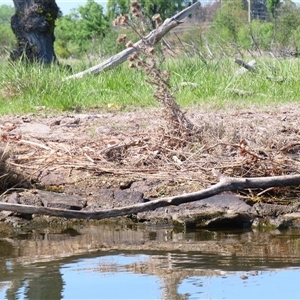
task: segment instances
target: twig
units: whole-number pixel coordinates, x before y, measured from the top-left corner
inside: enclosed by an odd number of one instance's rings
[[[42,148],[46,150],[52,150],[51,148],[42,144],[26,140],[23,140],[23,139],[18,142],[20,143],[27,144],[35,146]]]
[[[295,148],[296,147],[300,146],[300,142],[296,142],[289,144],[281,148],[280,149],[281,152],[289,152]]]
[[[95,161],[89,156],[85,153],[84,152],[84,156],[92,163],[95,163]]]
[[[271,188],[268,188],[257,194],[257,196],[261,196],[266,193],[270,191],[274,190],[274,187],[269,187]]]

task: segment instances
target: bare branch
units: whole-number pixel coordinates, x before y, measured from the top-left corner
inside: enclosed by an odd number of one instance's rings
[[[241,69],[237,71],[239,74],[246,70],[251,71],[255,71],[255,65],[256,61],[254,60],[253,60],[248,63],[247,63],[240,59],[236,58],[234,62],[243,67],[241,68],[243,69]]]
[[[131,47],[126,49],[103,62],[86,70],[68,77],[64,78],[64,80],[80,78],[87,74],[96,74],[105,70],[113,68],[122,63],[131,55],[139,49],[142,45],[149,44],[155,44],[159,42],[170,30],[176,27],[182,23],[181,21],[193,12],[200,4],[200,2],[196,2],[196,3],[185,9],[177,14],[171,18],[165,20],[163,24],[154,30],[150,32],[147,36],[136,43]]]
[[[0,203],[0,210],[10,211],[28,214],[39,214],[68,218],[87,219],[102,219],[135,214],[146,211],[153,210],[162,207],[173,205],[177,206],[181,204],[205,199],[221,193],[225,191],[234,191],[252,188],[265,188],[287,186],[296,186],[300,185],[300,174],[294,175],[288,175],[269,177],[241,178],[225,177],[217,174],[221,180],[216,184],[204,190],[192,193],[189,193],[177,196],[158,199],[144,203],[136,204],[125,207],[90,212],[86,211],[67,210],[43,207],[5,203]]]

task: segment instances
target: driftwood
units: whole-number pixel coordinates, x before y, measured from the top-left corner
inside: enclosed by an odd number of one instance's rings
[[[219,183],[201,191],[170,197],[163,198],[119,208],[91,212],[87,211],[80,211],[59,209],[55,208],[39,207],[25,205],[5,203],[0,203],[0,210],[12,211],[27,214],[37,214],[68,218],[87,219],[85,220],[94,219],[103,219],[134,214],[172,205],[177,206],[181,204],[202,200],[208,198],[226,191],[234,191],[252,188],[265,188],[285,186],[296,186],[300,185],[300,174],[294,175],[289,175],[270,177],[240,178],[226,177],[218,174],[214,174],[220,178]]]
[[[185,9],[180,12],[171,18],[165,20],[163,24],[154,30],[149,33],[146,37],[141,40],[137,42],[132,46],[113,56],[101,63],[86,70],[76,74],[66,77],[64,80],[80,78],[87,74],[96,74],[105,70],[111,69],[124,62],[131,55],[139,49],[142,45],[146,45],[148,44],[153,45],[157,43],[172,29],[182,23],[182,20],[192,13],[199,5],[200,7],[200,2],[196,2],[196,3]]]
[[[242,67],[243,68],[240,68],[237,72],[236,70],[235,74],[238,75],[242,74],[248,71],[253,71],[251,72],[255,71],[255,66],[256,62],[257,61],[253,60],[247,63],[240,59],[236,58],[235,60],[235,64],[236,63]]]

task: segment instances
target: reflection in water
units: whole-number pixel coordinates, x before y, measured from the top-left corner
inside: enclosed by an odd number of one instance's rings
[[[95,298],[100,299],[144,299],[147,294],[148,299],[160,299],[160,284],[159,279],[155,276],[144,276],[140,274],[136,274],[126,271],[125,266],[127,264],[137,263],[138,261],[142,261],[148,257],[139,255],[133,256],[115,255],[117,256],[108,255],[106,256],[84,259],[80,259],[73,263],[64,265],[61,270],[64,281],[68,283],[64,286],[63,297],[66,299],[70,299],[74,298],[74,290],[76,290],[76,297],[80,299],[91,299]],[[80,276],[80,285],[85,288],[78,289],[78,281],[73,279]]]
[[[30,270],[22,270],[19,274],[20,278],[16,280],[12,281],[12,285],[8,289],[6,295],[7,299],[16,299],[20,297],[20,298],[33,299],[61,299],[62,297],[61,291],[63,287],[63,283],[61,275],[59,269],[58,265],[52,268],[43,267],[43,271],[36,269],[34,273]]]
[[[298,278],[300,271],[299,269],[290,269],[292,270],[269,271],[234,273],[230,273],[223,276],[215,277],[189,277],[182,281],[178,288],[178,293],[187,294],[191,295],[188,299],[199,299],[201,294],[201,298],[210,299],[299,299],[299,282]]]
[[[32,299],[61,299],[61,293],[63,285],[62,277],[61,277],[59,264],[41,267],[28,265],[23,265],[21,260],[18,259],[17,264],[15,259],[20,257],[17,256],[20,249],[16,247],[18,243],[13,240],[0,240],[0,294],[0,298],[3,299],[1,296],[1,290],[6,290],[5,295],[5,299],[17,299],[21,298]]]
[[[265,232],[251,231],[208,231],[204,230],[187,232],[158,227],[144,228],[135,227],[101,225],[95,226],[71,228],[63,231],[51,230],[24,233],[15,238],[7,237],[0,239],[0,299],[68,299],[72,298],[81,299],[126,299],[187,299],[212,298],[241,298],[246,295],[246,298],[270,298],[263,283],[271,284],[278,281],[280,288],[275,296],[280,294],[287,287],[286,295],[298,297],[293,287],[299,275],[300,259],[300,228],[283,232],[277,230]],[[252,288],[260,293],[249,293]],[[280,285],[280,280],[289,282]]]

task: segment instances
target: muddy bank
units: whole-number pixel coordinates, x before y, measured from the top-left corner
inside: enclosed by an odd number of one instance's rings
[[[98,222],[99,224],[115,222],[123,224],[148,224],[162,225],[187,229],[204,228],[212,229],[237,228],[247,228],[256,227],[284,229],[291,227],[299,227],[300,223],[300,202],[288,205],[282,205],[263,203],[256,203],[252,206],[246,203],[235,194],[225,193],[202,200],[177,206],[171,206],[121,217],[106,219]],[[100,211],[113,208],[121,207],[152,200],[143,198],[143,193],[129,190],[123,190],[103,189],[85,198],[75,195],[68,195],[64,193],[59,193],[37,190],[31,190],[17,193],[17,192],[2,197],[2,202],[28,205],[33,205],[36,207],[47,207],[88,212]],[[25,227],[62,226],[65,222],[70,223],[66,218],[49,217],[38,214],[30,214],[2,211],[0,214],[0,221],[18,227]],[[85,219],[81,224],[89,224],[89,219]],[[74,220],[74,224],[79,222]]]
[[[234,177],[257,177],[300,173],[300,168],[298,160],[300,150],[299,137],[300,119],[298,115],[298,104],[291,104],[257,110],[253,108],[221,111],[217,110],[196,110],[188,112],[189,117],[202,128],[202,132],[191,141],[178,141],[177,136],[167,136],[159,110],[138,111],[125,113],[113,112],[102,114],[73,114],[56,116],[47,114],[2,117],[0,123],[2,158],[1,166],[0,187],[2,191],[1,201],[11,203],[87,211],[101,210],[127,206],[166,196],[178,195],[205,189],[218,181],[212,174],[212,169],[216,169],[223,174]],[[244,191],[216,196],[211,199],[156,210],[123,217],[117,221],[132,223],[161,224],[195,228],[270,226],[278,228],[295,226],[299,225],[299,192],[297,188],[274,188],[265,191],[260,189]],[[6,212],[1,212],[0,217],[1,221],[14,225],[18,224],[49,223],[52,218]]]

